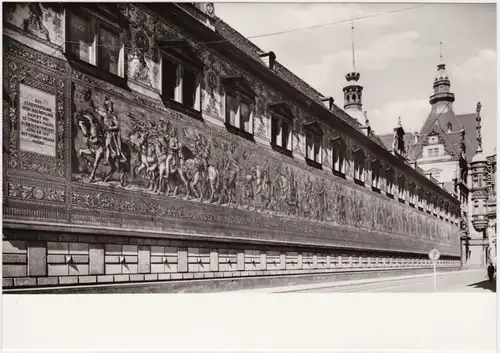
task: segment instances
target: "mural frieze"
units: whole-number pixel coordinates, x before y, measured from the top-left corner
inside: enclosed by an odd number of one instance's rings
[[[181,199],[250,211],[264,212],[270,214],[369,230],[378,230],[389,233],[428,237],[440,227],[440,233],[454,232],[449,224],[438,225],[438,221],[389,201],[375,201],[369,193],[330,180],[326,183],[324,175],[292,165],[258,152],[245,141],[228,138],[227,133],[217,128],[206,129],[202,123],[181,121],[172,117],[161,116],[113,97],[75,84],[73,99],[75,105],[73,146],[76,158],[73,162],[72,179],[87,184],[152,194],[165,199],[163,203],[134,206],[130,202],[118,201],[112,196],[94,197],[73,195],[73,204],[92,205],[119,210],[145,210],[151,214],[168,217],[188,218],[195,215],[186,214],[183,207],[173,206],[168,200]],[[219,215],[224,212],[211,212],[203,215],[204,221],[241,224],[237,219],[227,219]]]

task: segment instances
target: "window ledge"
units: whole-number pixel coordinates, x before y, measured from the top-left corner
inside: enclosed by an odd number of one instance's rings
[[[404,203],[405,203],[405,200],[401,198],[398,197],[399,202]]]
[[[272,149],[278,152],[293,158],[293,154],[291,150],[289,150],[286,148],[278,145],[271,142],[271,145]]]
[[[99,79],[120,87],[129,91],[130,90],[127,84],[127,79],[114,74],[99,67],[88,63],[84,61],[74,57],[66,52],[65,55],[70,66],[74,69]]]
[[[166,107],[170,109],[178,111],[198,120],[203,120],[201,111],[199,111],[195,109],[178,102],[172,99],[161,96],[163,102],[165,106]]]
[[[381,193],[381,190],[378,188],[374,186],[372,186],[372,191],[379,193]]]
[[[411,202],[410,201],[409,205],[414,208],[415,208],[415,204]]]
[[[358,179],[355,178],[353,179],[355,184],[359,185],[364,187],[365,186],[365,182],[362,181]]]
[[[344,173],[340,171],[338,171],[334,169],[332,169],[332,173],[335,175],[344,179],[346,179],[346,177],[345,173]]]
[[[423,211],[423,207],[419,206],[418,205],[418,210]]]
[[[250,133],[232,125],[226,122],[224,124],[227,130],[231,133],[235,134],[244,138],[250,141],[255,142],[255,140],[253,134]]]
[[[307,164],[312,167],[319,169],[322,169],[322,164],[313,160],[310,159],[306,157],[305,159]]]
[[[386,192],[386,195],[391,198],[394,199],[394,195],[392,193],[388,192]]]

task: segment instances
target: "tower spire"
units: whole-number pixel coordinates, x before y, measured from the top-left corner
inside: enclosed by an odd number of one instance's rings
[[[483,152],[482,151],[482,146],[481,127],[481,118],[480,113],[482,106],[480,102],[477,103],[476,114],[476,120],[477,140],[478,146],[476,152],[477,153]]]
[[[354,25],[352,21],[351,23],[352,41],[352,55],[353,71],[356,71],[355,56],[355,52],[354,29]]]
[[[443,55],[442,42],[440,42],[440,62],[443,63]]]

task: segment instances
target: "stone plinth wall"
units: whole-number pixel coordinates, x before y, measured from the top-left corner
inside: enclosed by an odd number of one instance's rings
[[[187,280],[201,278],[241,277],[252,276],[273,276],[297,274],[308,274],[349,271],[354,270],[431,268],[432,264],[424,255],[384,253],[376,254],[349,250],[288,248],[284,247],[266,247],[250,244],[236,244],[133,237],[80,235],[76,234],[4,230],[3,245],[3,288],[108,283],[177,280]],[[438,262],[438,268],[460,267],[460,260],[445,257]]]

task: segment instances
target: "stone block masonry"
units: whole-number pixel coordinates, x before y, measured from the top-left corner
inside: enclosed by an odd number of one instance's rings
[[[3,288],[27,287],[68,286],[93,284],[154,281],[189,280],[232,277],[275,276],[297,274],[332,273],[354,270],[391,270],[432,268],[432,264],[424,254],[392,254],[368,255],[354,251],[277,247],[248,244],[205,242],[185,240],[83,235],[72,237],[65,233],[20,231],[5,229],[3,237]],[[436,265],[441,268],[459,268],[460,259],[444,257]]]

